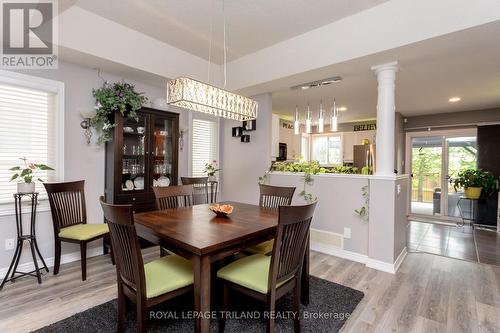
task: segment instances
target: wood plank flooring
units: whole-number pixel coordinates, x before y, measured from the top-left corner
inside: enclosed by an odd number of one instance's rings
[[[397,274],[393,275],[368,268],[362,264],[314,252],[311,255],[311,273],[316,276],[363,291],[365,296],[345,326],[342,332],[500,332],[500,267],[464,261],[423,253],[409,253]],[[35,279],[28,278],[19,280],[13,284],[8,283],[0,293],[0,332],[26,332],[39,328],[115,298],[116,294],[115,269],[110,263],[109,255],[88,259],[88,279],[84,283],[80,279],[80,269],[79,262],[62,265],[59,276],[54,276],[50,273],[44,276],[42,285],[38,285]],[[158,248],[151,248],[144,251],[145,260],[149,261],[159,256]]]

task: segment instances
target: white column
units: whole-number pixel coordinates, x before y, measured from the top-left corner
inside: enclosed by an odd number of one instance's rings
[[[372,70],[377,74],[378,88],[377,115],[376,146],[376,162],[375,166],[376,170],[375,175],[394,175],[395,139],[395,83],[396,73],[398,69],[397,62],[394,62],[373,66]]]

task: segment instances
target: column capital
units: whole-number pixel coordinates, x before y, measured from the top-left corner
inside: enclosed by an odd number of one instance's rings
[[[371,69],[373,71],[377,74],[381,73],[379,72],[388,71],[397,72],[399,68],[397,60],[392,62],[386,63],[372,66]]]

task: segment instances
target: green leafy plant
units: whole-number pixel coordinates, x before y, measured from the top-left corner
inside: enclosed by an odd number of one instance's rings
[[[215,176],[215,174],[216,172],[222,170],[218,168],[217,167],[217,161],[215,160],[211,163],[206,163],[205,166],[205,173],[209,176]]]
[[[368,221],[369,217],[369,182],[368,184],[364,186],[361,188],[362,194],[365,204],[361,207],[353,211],[362,219],[366,221]]]
[[[125,118],[138,121],[137,111],[147,102],[147,98],[141,93],[136,92],[134,85],[124,82],[118,82],[111,84],[106,81],[100,89],[93,89],[92,93],[96,100],[96,114],[91,120],[91,125],[98,131],[99,135],[98,143],[102,144],[110,140],[112,129],[117,126],[114,122],[114,112],[119,111]]]
[[[9,170],[14,172],[9,181],[19,180],[18,181],[27,183],[31,183],[37,180],[43,182],[42,178],[37,177],[37,173],[41,170],[45,171],[46,170],[54,170],[54,169],[44,164],[29,163],[25,157],[19,159],[24,162],[22,166],[15,166],[10,168]]]
[[[321,174],[331,173],[336,174],[355,174],[359,173],[358,168],[354,167],[343,166],[325,167],[321,167],[317,161],[308,162],[301,158],[293,162],[276,162],[271,166],[271,171],[290,172],[311,172],[314,174],[320,173]]]
[[[450,179],[450,183],[454,186],[455,191],[461,188],[478,187],[482,187],[484,195],[490,195],[498,189],[498,178],[492,175],[490,172],[479,169],[467,169],[459,172],[457,178]]]

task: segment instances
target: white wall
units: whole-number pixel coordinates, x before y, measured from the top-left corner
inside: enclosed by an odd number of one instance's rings
[[[251,136],[250,143],[244,143],[240,142],[240,138],[232,137],[232,127],[241,126],[241,122],[229,120],[221,120],[221,126],[220,140],[221,172],[220,171],[222,199],[227,200],[249,203],[258,203],[259,194],[258,185],[258,178],[264,174],[270,167],[272,152],[271,146],[272,140],[272,101],[271,94],[263,94],[251,97],[259,103],[258,116],[256,124],[257,131],[246,132]]]
[[[93,144],[87,147],[80,124],[81,120],[79,110],[92,108],[95,102],[92,96],[92,88],[97,88],[102,85],[102,81],[97,77],[96,70],[86,67],[60,62],[58,70],[29,70],[21,71],[26,74],[64,82],[65,86],[65,135],[64,166],[65,181],[85,179],[85,186],[87,206],[88,223],[99,223],[103,221],[101,208],[98,203],[98,197],[104,193],[104,148]],[[37,234],[38,242],[44,258],[50,258],[54,256],[53,233],[52,223],[49,211],[42,211],[37,216]],[[8,266],[13,255],[14,250],[4,251],[5,239],[16,238],[15,220],[13,215],[8,216],[0,216],[0,271]],[[136,85],[136,90],[144,93],[152,101],[160,97],[165,98],[165,87],[152,86],[128,80],[127,81]],[[179,176],[187,175],[187,155],[189,139],[185,138],[185,150],[179,154]],[[176,109],[180,114],[180,128],[188,128],[188,117],[186,111]],[[70,244],[63,244],[63,254],[79,251],[76,245]],[[122,78],[109,73],[101,73],[107,81],[118,81]],[[28,251],[23,251],[22,263],[32,260],[28,256]],[[89,246],[100,246],[100,242],[96,242]]]

